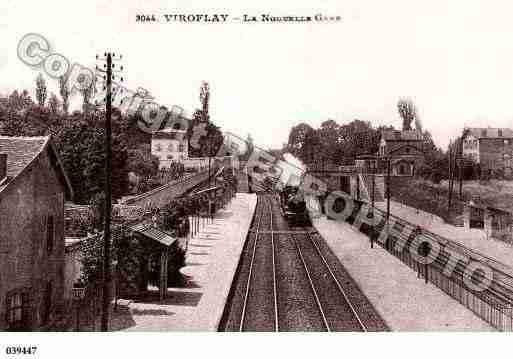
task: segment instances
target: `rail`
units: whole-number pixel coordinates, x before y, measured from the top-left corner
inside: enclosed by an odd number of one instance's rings
[[[241,320],[240,318],[239,329],[240,332],[244,331],[244,327],[251,284],[256,253],[260,232],[260,228],[262,220],[266,213],[264,205],[261,205],[262,210],[258,218],[255,234],[255,239],[250,262],[248,277],[246,283],[246,288],[243,302]],[[271,233],[272,255],[272,263],[273,285],[274,307],[274,330],[275,332],[279,330],[277,294],[275,262],[274,239],[273,235]],[[271,205],[268,205],[269,211],[271,229],[272,231],[272,210]],[[258,197],[257,201],[261,201],[260,197]],[[257,207],[258,209],[258,202]]]
[[[310,233],[307,233],[307,236],[314,245],[316,250],[330,274],[333,279],[337,285],[339,291],[342,295],[347,303],[350,307],[352,312],[359,324],[362,330],[365,332],[367,331],[367,328],[361,319],[354,306],[352,302],[350,301],[348,296],[339,281],[334,274],[331,268],[327,262],[324,256],[320,250],[316,241],[312,238]]]

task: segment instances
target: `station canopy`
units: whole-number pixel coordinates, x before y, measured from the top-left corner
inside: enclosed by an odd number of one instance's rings
[[[138,225],[130,226],[130,230],[143,236],[147,238],[157,242],[167,247],[171,246],[177,239],[170,234],[155,227],[151,224],[136,224]]]

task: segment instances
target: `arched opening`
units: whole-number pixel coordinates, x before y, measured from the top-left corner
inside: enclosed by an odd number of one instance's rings
[[[396,174],[400,176],[411,176],[413,173],[413,168],[412,164],[406,161],[401,161],[396,164],[395,169]]]

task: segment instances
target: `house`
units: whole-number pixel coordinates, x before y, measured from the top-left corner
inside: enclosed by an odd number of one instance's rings
[[[43,330],[53,324],[62,309],[64,280],[64,204],[66,199],[72,199],[73,193],[71,186],[50,136],[36,137],[10,137],[0,136],[0,330]]]
[[[172,162],[182,162],[188,158],[188,142],[185,130],[170,128],[166,128],[164,129],[153,133],[151,141],[151,153],[159,159],[159,169],[171,167],[170,166]]]
[[[481,173],[487,173],[499,175],[500,177],[513,178],[513,130],[505,128],[464,128],[462,138],[462,153],[464,157],[471,159],[481,167]]]
[[[388,157],[391,161],[391,169],[392,175],[399,176],[413,176],[415,172],[424,162],[424,139],[421,132],[417,130],[383,130],[381,135],[378,152],[378,156],[383,158]],[[381,171],[386,170],[382,167]]]

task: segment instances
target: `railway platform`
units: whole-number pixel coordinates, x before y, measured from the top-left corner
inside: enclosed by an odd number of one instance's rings
[[[417,274],[401,262],[378,246],[371,249],[369,238],[347,223],[329,220],[325,217],[313,219],[313,225],[323,237],[329,247],[359,286],[362,291],[382,317],[392,331],[493,331],[496,330],[432,284],[417,278]]]
[[[119,321],[124,323],[122,330],[133,331],[216,331],[221,319],[245,240],[251,224],[256,205],[257,199],[255,194],[237,193],[236,197],[226,208],[219,211],[212,223],[206,223],[197,235],[189,240],[185,266],[181,271],[186,279],[184,285],[179,288],[175,287],[169,288],[167,298],[162,302],[154,300],[131,302],[123,320]]]

